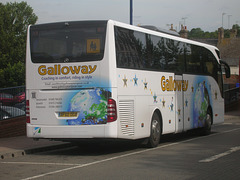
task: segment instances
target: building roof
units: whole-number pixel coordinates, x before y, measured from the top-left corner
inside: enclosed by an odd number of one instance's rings
[[[222,60],[228,63],[229,66],[239,66],[239,62],[240,60],[235,58],[223,58]]]

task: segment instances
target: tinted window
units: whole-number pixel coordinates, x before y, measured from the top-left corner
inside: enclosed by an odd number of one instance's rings
[[[204,72],[209,75],[211,75],[218,83],[219,79],[219,74],[221,74],[221,68],[220,64],[218,64],[214,56],[210,51],[206,50],[207,57],[204,60],[204,70],[205,70]]]
[[[58,23],[32,26],[30,29],[30,42],[32,62],[37,63],[51,63],[72,62],[91,61],[102,60],[104,53],[105,40],[106,32],[106,22],[70,22],[68,23]]]
[[[189,44],[185,45],[187,46],[187,52],[186,56],[187,54],[186,61],[186,72],[193,73],[200,73],[201,75],[202,71],[202,68],[201,63],[202,59],[201,54],[201,47]]]
[[[115,27],[116,54],[117,63],[117,67],[124,68],[141,69],[161,71],[168,71],[183,72],[184,68],[184,43],[160,37],[126,29],[118,27]]]
[[[146,67],[146,64],[144,54],[146,47],[145,34],[138,32],[136,32],[129,30],[121,28],[116,28],[115,30],[116,46],[117,66],[118,67],[126,68],[127,67],[137,69],[141,69]]]
[[[135,31],[119,27],[115,27],[116,56],[117,63],[117,67],[122,68],[139,69],[157,71],[163,71],[179,73],[186,73],[204,75],[209,75],[213,77],[218,81],[219,64],[214,56],[211,51],[203,47],[182,42],[166,38]]]

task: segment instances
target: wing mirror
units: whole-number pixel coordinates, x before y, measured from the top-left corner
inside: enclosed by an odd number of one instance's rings
[[[224,66],[226,77],[226,78],[230,78],[230,68],[228,64],[224,61],[220,60],[220,64]]]

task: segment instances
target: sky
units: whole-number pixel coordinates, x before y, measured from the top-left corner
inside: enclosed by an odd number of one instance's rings
[[[171,23],[178,32],[181,24],[185,24],[188,30],[195,28],[201,28],[202,30],[211,32],[216,30],[223,25],[224,28],[231,28],[233,24],[240,24],[240,0],[133,0],[133,25],[151,25],[165,29],[169,29]],[[53,22],[65,21],[88,20],[106,20],[111,19],[126,23],[130,23],[130,0],[24,0],[34,9],[34,13],[38,16],[37,24]],[[0,2],[4,4],[7,2],[20,2],[23,0],[0,0]]]

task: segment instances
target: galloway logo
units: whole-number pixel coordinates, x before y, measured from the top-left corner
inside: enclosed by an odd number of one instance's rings
[[[164,90],[171,91],[187,91],[188,87],[188,80],[173,80],[173,77],[171,76],[169,76],[169,79],[166,79],[165,76],[162,76],[161,81],[161,85],[162,91],[166,91]]]
[[[68,75],[69,73],[74,74],[80,74],[78,73],[87,74],[91,74],[96,70],[97,66],[98,65],[94,65],[93,68],[91,65],[85,66],[87,65],[81,66],[65,66],[61,67],[61,65],[55,65],[52,67],[47,67],[44,65],[42,65],[38,67],[38,73],[43,76],[46,75]]]

